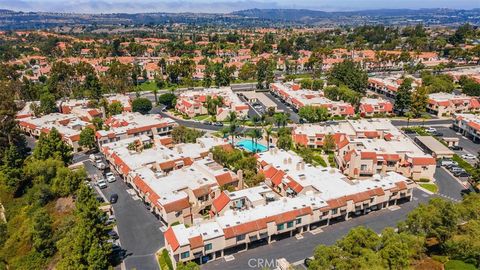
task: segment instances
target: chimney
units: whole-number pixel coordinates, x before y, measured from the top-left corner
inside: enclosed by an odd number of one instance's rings
[[[208,154],[208,158],[212,159],[213,161],[213,153],[209,152]]]
[[[238,186],[241,190],[242,188],[243,190],[244,186],[243,171],[241,170],[239,170],[237,171],[238,183],[239,181]]]
[[[300,170],[301,168],[301,162],[298,162],[296,165],[296,170]]]
[[[290,156],[288,159],[288,164],[292,164],[292,160]]]
[[[177,152],[181,154],[183,153],[182,149],[180,145],[177,145]]]

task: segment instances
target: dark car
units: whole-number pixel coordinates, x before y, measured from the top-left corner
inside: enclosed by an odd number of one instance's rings
[[[451,146],[450,149],[452,150],[456,150],[460,151],[463,150],[463,147],[456,145],[455,146]]]
[[[461,195],[464,196],[469,194],[472,193],[472,190],[468,189],[465,189],[461,190]]]
[[[304,264],[306,267],[310,267],[309,266],[313,260],[312,258],[308,257],[304,259]]]
[[[110,237],[110,238],[115,240],[119,239],[119,236],[117,232],[113,230],[112,230],[108,232],[108,234]]]
[[[112,194],[110,197],[110,203],[114,204],[115,203],[118,201],[118,195],[116,194]]]
[[[96,200],[100,203],[102,203],[106,201],[102,198],[104,197],[98,196],[97,195]]]
[[[465,171],[458,171],[460,172],[455,172],[452,174],[456,177],[468,177],[471,175]]]
[[[439,132],[433,132],[432,135],[438,137],[442,137],[443,135],[443,133]]]
[[[202,122],[206,125],[212,125],[212,122],[208,121],[207,121]]]

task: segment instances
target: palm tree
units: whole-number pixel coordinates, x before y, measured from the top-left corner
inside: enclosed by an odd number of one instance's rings
[[[260,129],[255,128],[250,130],[247,133],[248,136],[251,137],[252,143],[255,147],[253,148],[255,148],[254,152],[257,152],[258,139],[262,137],[262,130]]]
[[[228,117],[229,125],[229,132],[231,136],[231,144],[234,145],[234,138],[236,133],[237,123],[237,117],[236,113],[232,111],[233,112],[230,112]]]
[[[285,126],[288,120],[288,116],[284,113],[277,113],[279,114],[275,114],[274,118],[278,128],[281,126]]]
[[[272,126],[268,126],[264,128],[264,131],[266,136],[267,142],[267,146],[269,150],[270,148],[270,139],[273,132],[273,130]]]

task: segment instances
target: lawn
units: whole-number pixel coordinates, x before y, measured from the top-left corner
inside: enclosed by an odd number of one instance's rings
[[[437,193],[438,192],[438,188],[436,184],[426,183],[422,183],[420,184],[419,185],[419,186],[433,193]]]
[[[147,81],[149,82],[145,82],[137,86],[137,90],[138,89],[141,91],[152,91],[158,88],[155,83],[154,81]]]
[[[477,269],[474,265],[466,263],[462,261],[456,260],[449,260],[445,265],[445,270],[473,270]]]
[[[196,116],[192,118],[193,120],[202,121],[209,119],[210,119],[210,115],[200,115]]]

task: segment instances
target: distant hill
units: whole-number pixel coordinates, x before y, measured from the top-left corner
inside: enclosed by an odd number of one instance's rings
[[[418,10],[406,9],[388,9],[368,10],[356,11],[334,12],[329,12],[305,9],[252,9],[236,11],[230,14],[243,17],[273,20],[278,20],[290,22],[297,22],[310,23],[324,20],[343,21],[352,18],[357,19],[364,16],[366,21],[371,20],[379,20],[387,23],[392,18],[410,20],[419,20],[426,23],[430,22],[447,23],[455,23],[470,22],[477,25],[479,21],[478,17],[472,20],[473,16],[480,16],[480,9],[466,10],[441,9],[436,8],[434,9],[422,9]]]
[[[128,13],[91,14],[43,12],[21,12],[4,9],[0,9],[0,29],[36,29],[53,28],[63,26],[82,26],[82,31],[93,31],[98,28],[106,27],[113,28],[122,26],[130,26],[147,25],[152,27],[156,25],[175,24],[173,23],[218,26],[234,28],[243,27],[274,27],[312,25],[329,27],[343,25],[354,26],[368,24],[401,25],[409,25],[421,23],[428,25],[447,25],[456,26],[467,22],[476,25],[480,25],[480,9],[467,10],[435,9],[412,10],[408,9],[388,9],[341,12],[329,12],[305,9],[255,9],[241,10],[230,13],[169,13],[165,12],[147,13]]]

